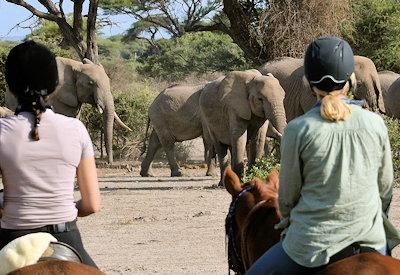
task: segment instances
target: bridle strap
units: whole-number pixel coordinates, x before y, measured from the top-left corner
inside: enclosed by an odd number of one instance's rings
[[[241,253],[237,249],[235,238],[235,214],[237,201],[246,193],[251,191],[252,187],[253,186],[248,186],[243,189],[231,203],[229,209],[227,218],[228,228],[227,232],[228,238],[228,257],[229,255],[229,247],[233,250],[236,261],[242,265],[243,267],[243,263],[241,257]],[[230,270],[229,260],[228,262],[228,270]]]

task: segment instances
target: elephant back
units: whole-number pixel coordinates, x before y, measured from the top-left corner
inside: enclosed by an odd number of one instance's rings
[[[278,80],[283,79],[284,79],[290,76],[294,71],[303,66],[303,59],[288,57],[280,57],[282,58],[275,59],[264,64],[264,65],[260,66],[258,70],[264,75],[268,73],[272,73]]]
[[[381,87],[384,98],[385,100],[385,97],[390,87],[400,76],[400,74],[396,73],[392,71],[380,71],[379,70],[378,75],[381,85]],[[386,105],[386,102],[385,103]]]

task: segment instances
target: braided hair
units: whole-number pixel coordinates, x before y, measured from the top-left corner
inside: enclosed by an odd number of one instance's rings
[[[20,44],[11,49],[6,61],[5,68],[5,73],[6,81],[10,90],[16,97],[19,104],[14,114],[22,112],[29,112],[33,114],[35,118],[33,127],[31,131],[30,135],[33,140],[39,140],[39,136],[38,129],[40,125],[41,115],[49,106],[46,105],[46,99],[55,89],[58,83],[58,75],[56,59],[54,54],[43,45],[30,40]]]

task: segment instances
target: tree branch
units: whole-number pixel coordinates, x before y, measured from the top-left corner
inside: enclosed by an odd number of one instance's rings
[[[10,29],[4,37],[8,36],[13,30],[19,28],[26,29],[30,29],[31,31],[32,32],[35,27],[35,26],[30,25],[26,27],[24,26],[22,26],[22,24],[32,19],[33,17],[34,19],[34,14],[33,14],[26,19],[18,23]]]
[[[187,30],[187,32],[197,32],[208,31],[212,32],[219,31],[226,33],[228,33],[228,30],[225,25],[219,22],[219,23],[214,24],[210,25],[196,25],[191,28],[192,29]]]
[[[15,4],[23,7],[30,11],[32,14],[41,18],[46,19],[52,21],[56,21],[58,17],[53,14],[43,12],[38,10],[26,2],[22,0],[6,0],[7,2]]]
[[[73,27],[74,31],[76,34],[81,36],[82,29],[83,23],[82,12],[82,8],[84,0],[75,0],[74,3],[73,23]]]
[[[64,17],[65,19],[65,14],[63,8],[63,1],[65,0],[60,0],[59,5],[59,9],[61,13],[62,17]]]
[[[57,7],[52,1],[48,0],[38,0],[48,11],[50,13],[56,16],[61,16],[61,12],[59,11]]]

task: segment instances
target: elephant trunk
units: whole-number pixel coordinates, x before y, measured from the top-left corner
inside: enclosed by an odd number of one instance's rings
[[[108,163],[111,164],[113,163],[113,149],[112,145],[113,137],[113,130],[115,111],[114,103],[113,98],[111,92],[110,93],[106,93],[105,98],[101,99],[101,100],[98,104],[101,109],[103,110],[102,114],[103,116],[103,125],[105,140],[105,145],[108,159]]]
[[[272,112],[272,116],[269,118],[272,125],[278,133],[278,136],[282,137],[285,127],[286,129],[287,124],[285,112],[277,110]],[[283,107],[282,108],[283,110]]]

